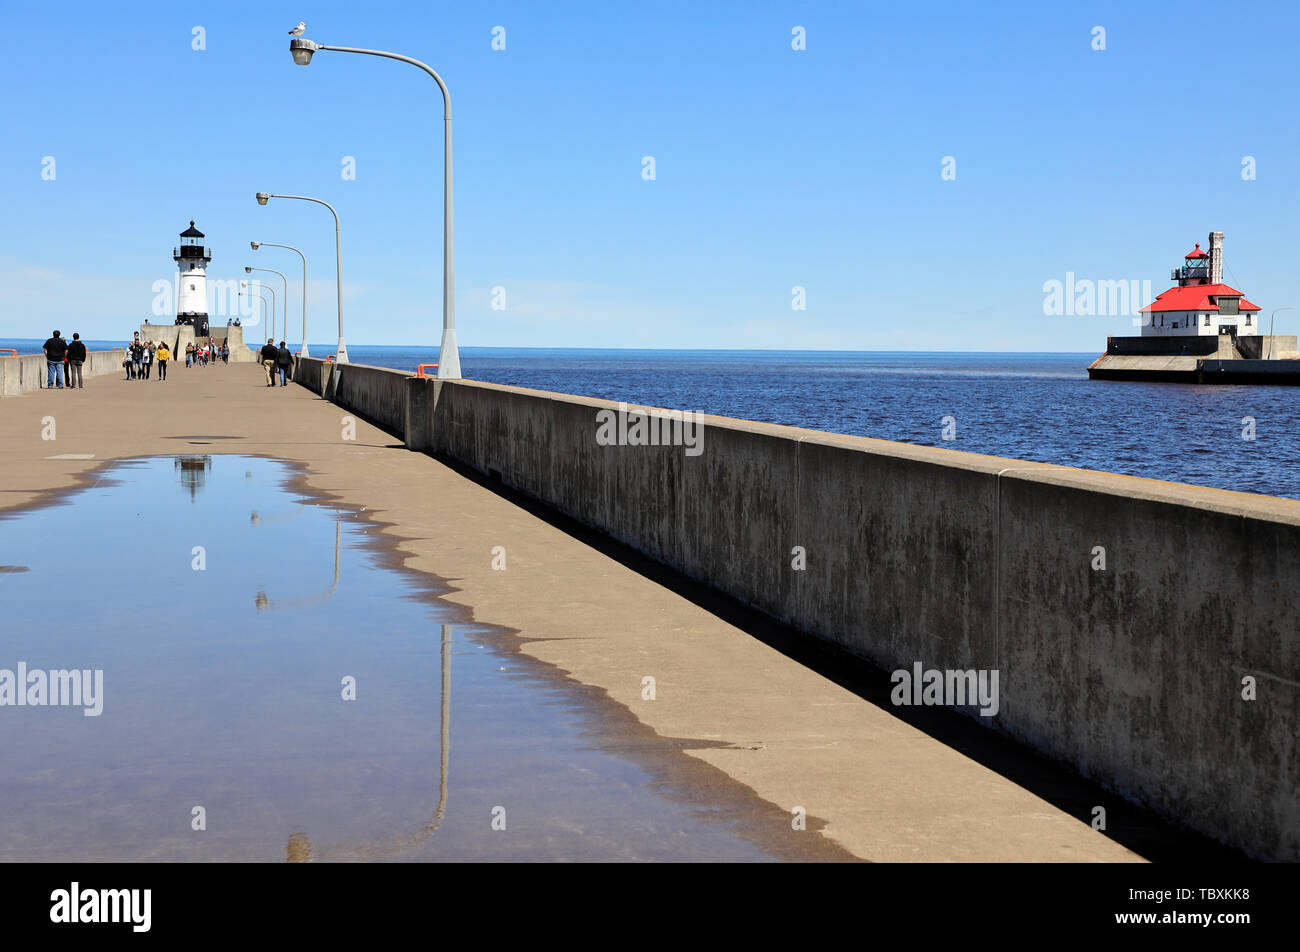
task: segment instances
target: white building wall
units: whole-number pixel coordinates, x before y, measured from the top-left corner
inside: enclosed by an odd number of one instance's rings
[[[1207,328],[1203,326],[1205,312],[1161,312],[1153,314],[1143,314],[1142,336],[1195,336],[1206,333],[1217,334],[1217,325]]]
[[[181,259],[178,266],[179,293],[178,298],[178,316],[185,313],[207,314],[206,272],[203,263],[195,259]]]
[[[1142,314],[1141,336],[1218,336],[1220,326],[1236,325],[1238,336],[1258,335],[1258,315],[1254,312],[1235,315],[1220,315],[1217,310],[1193,312],[1166,312]],[[1245,323],[1248,316],[1251,323]],[[1210,321],[1206,325],[1207,315]]]

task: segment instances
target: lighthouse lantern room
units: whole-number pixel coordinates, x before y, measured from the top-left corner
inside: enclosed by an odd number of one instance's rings
[[[1178,285],[1167,290],[1141,310],[1141,336],[1214,336],[1223,334],[1235,337],[1257,335],[1260,308],[1245,298],[1243,293],[1222,282],[1222,231],[1209,234],[1209,252],[1202,250],[1198,242],[1184,258],[1183,266],[1172,270],[1171,277]]]
[[[173,257],[178,267],[178,288],[176,325],[188,324],[194,327],[196,338],[206,338],[209,334],[206,283],[206,266],[212,260],[204,244],[204,234],[195,228],[195,222],[191,219],[188,229],[179,234],[180,244],[174,250]]]

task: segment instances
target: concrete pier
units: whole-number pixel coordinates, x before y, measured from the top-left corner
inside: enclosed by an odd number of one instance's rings
[[[200,346],[212,338],[218,347],[225,343],[229,344],[231,362],[256,363],[258,359],[256,352],[245,344],[243,325],[214,325],[206,337],[198,338],[192,325],[158,324],[142,324],[139,329],[141,341],[151,340],[158,344],[166,341],[173,355],[178,355],[183,366],[186,346],[192,344]],[[264,327],[249,327],[251,333],[250,342],[258,346],[267,339],[262,333]]]
[[[706,454],[687,463],[679,447],[648,460],[612,452],[609,473],[586,445],[602,402],[468,382],[441,384],[386,370],[303,360],[297,371],[304,386],[267,390],[256,365],[175,371],[165,383],[92,378],[84,391],[35,391],[0,403],[0,510],[32,505],[94,482],[103,460],[136,456],[223,452],[273,456],[303,463],[308,488],[373,517],[414,568],[446,580],[478,620],[519,630],[523,651],[600,690],[685,757],[707,762],[788,817],[803,809],[812,822],[790,835],[823,836],[852,856],[873,860],[1135,861],[1143,856],[1091,828],[1092,794],[1051,794],[1030,757],[1014,770],[999,765],[998,731],[933,725],[887,703],[887,691],[853,690],[754,637],[731,612],[527,508],[454,465],[457,459],[591,525],[724,592],[753,582],[755,595],[732,595],[779,619],[782,597],[799,592],[786,619],[800,628],[804,612],[842,606],[809,628],[812,634],[889,665],[904,656],[938,667],[1028,666],[1046,679],[1017,681],[1003,701],[1004,733],[1099,776],[1132,759],[1116,789],[1254,855],[1295,859],[1295,770],[1296,644],[1293,534],[1300,528],[1300,503],[1132,480],[1129,495],[1112,493],[1106,476],[886,443],[865,455],[854,438],[800,431],[796,455],[786,455],[790,429],[707,418]],[[1196,620],[1177,621],[1179,576],[1145,564],[1142,546],[1164,546],[1171,526],[1213,543],[1226,523],[1251,524],[1236,544],[1255,538],[1284,560],[1259,586],[1239,628],[1218,633],[1213,618],[1183,647]],[[1065,600],[1045,612],[1020,610],[1056,597],[1046,562],[1088,557],[1092,544],[1109,540],[1117,553],[1115,571],[1099,583],[1085,569],[1069,575]],[[1220,754],[1205,712],[1191,721],[1161,684],[1193,691],[1186,703],[1207,705],[1228,741],[1249,734],[1254,771],[1227,756],[1206,772],[1203,758]],[[1072,625],[1108,585],[1131,606],[1156,598],[1128,627],[1114,619]],[[909,494],[935,507],[933,527],[860,521],[877,507],[907,515]],[[1248,715],[1233,707],[1239,668],[1274,679]],[[665,503],[697,530],[680,566],[667,556],[676,532]],[[1215,777],[1244,791],[1199,815],[1201,788],[1216,791]],[[809,573],[783,581],[792,544],[809,549]],[[816,528],[807,507],[824,490],[838,516]],[[1150,752],[1176,733],[1179,739],[1156,761],[1166,787],[1152,791]],[[1189,571],[1193,583],[1220,563],[1207,549]],[[1126,801],[1107,801],[1112,832],[1125,824]],[[1129,746],[1095,748],[1129,723]],[[492,569],[495,547],[507,551],[508,571]],[[776,468],[792,466],[802,482],[777,479]],[[853,526],[876,525],[868,548]],[[798,499],[801,522],[790,522],[787,501]],[[845,599],[867,580],[858,609]],[[643,696],[646,676],[656,679],[655,699]],[[866,642],[835,638],[856,628]],[[1114,664],[1127,651],[1136,667]]]
[[[1300,356],[1295,335],[1233,337],[1224,333],[1216,336],[1195,336],[1109,337],[1106,352],[1088,367],[1089,379],[1101,380],[1204,384],[1241,384],[1300,385]]]
[[[47,380],[47,361],[41,353],[18,356],[0,356],[0,397],[14,396],[44,387]],[[141,340],[153,340],[156,344],[166,341],[172,353],[171,367],[184,367],[186,343],[195,343],[194,328],[187,325],[163,325],[145,324],[140,326]],[[124,374],[123,361],[126,353],[122,349],[107,351],[89,351],[83,367],[83,379],[113,374]],[[233,325],[214,330],[213,336],[219,344],[228,339],[230,343],[230,362],[254,363],[258,361],[257,354],[243,343],[243,327]]]

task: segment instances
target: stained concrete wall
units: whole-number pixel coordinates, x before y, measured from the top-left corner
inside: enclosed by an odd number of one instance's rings
[[[704,417],[703,453],[692,458],[681,447],[597,445],[597,413],[616,403],[469,381],[440,382],[365,367],[401,380],[406,389],[406,445],[462,461],[800,630],[890,668],[998,669],[1001,709],[983,722],[1066,764],[1130,799],[1260,858],[1296,861],[1300,852],[1300,502],[716,417]],[[396,421],[392,387],[367,379],[344,404],[373,417]],[[327,392],[329,370],[304,359],[299,377],[319,392]],[[806,550],[806,569],[792,569],[793,547]],[[1243,678],[1254,678],[1256,700],[1243,700]]]
[[[1235,345],[1242,359],[1295,359],[1297,352],[1297,335],[1281,335],[1273,336],[1272,335],[1239,337]]]
[[[340,364],[317,358],[296,358],[294,380],[401,438],[405,436],[407,416],[407,374],[381,368],[350,363]]]
[[[47,379],[47,361],[42,354],[13,357],[0,356],[0,396],[12,396],[44,387]],[[83,383],[92,377],[115,372],[123,373],[122,362],[125,354],[121,351],[94,351],[88,353],[82,369]]]

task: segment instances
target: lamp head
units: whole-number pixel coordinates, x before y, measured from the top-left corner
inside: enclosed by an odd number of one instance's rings
[[[270,197],[270,193],[261,192],[256,193],[256,198],[259,205],[265,206],[268,202]]]
[[[255,251],[259,248],[261,243],[256,241],[250,241],[250,245],[251,249]]]
[[[251,274],[252,268],[246,265],[245,269],[246,273],[247,273]]]
[[[295,64],[305,66],[310,64],[313,54],[318,48],[317,44],[305,38],[293,38],[290,43],[290,51]]]

